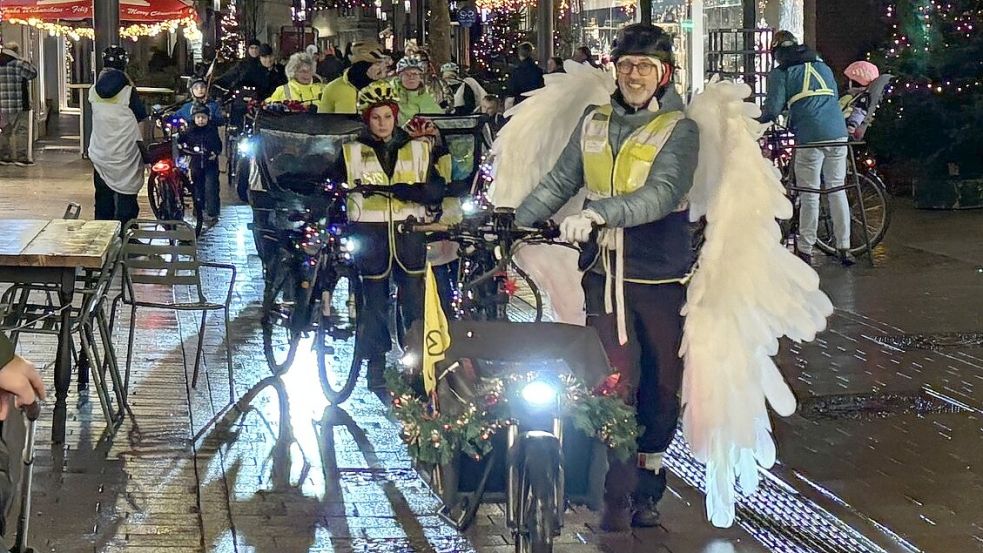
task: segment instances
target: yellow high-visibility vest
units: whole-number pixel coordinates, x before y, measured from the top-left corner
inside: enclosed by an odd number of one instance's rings
[[[666,143],[676,124],[685,115],[679,110],[660,115],[631,134],[622,146],[615,159],[609,139],[609,126],[613,106],[609,104],[598,108],[585,119],[581,141],[585,181],[589,198],[596,199],[623,195],[636,191],[644,185],[656,156]]]
[[[347,172],[348,183],[353,186],[358,181],[365,185],[388,186],[399,183],[413,184],[426,182],[430,158],[430,145],[425,141],[413,140],[399,149],[392,179],[387,176],[375,152],[370,146],[357,142],[348,142],[343,149]],[[421,219],[426,215],[425,208],[420,205],[380,196],[365,198],[360,195],[353,195],[349,201],[349,217],[356,222],[387,222],[397,220],[404,220],[411,215]]]

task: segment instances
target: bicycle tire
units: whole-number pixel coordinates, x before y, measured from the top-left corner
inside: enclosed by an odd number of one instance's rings
[[[187,175],[181,173],[178,177],[181,183],[182,196],[181,201],[182,220],[189,224],[194,230],[196,237],[200,236],[203,226],[203,192],[197,184],[193,182]],[[190,211],[186,201],[189,197],[191,202]]]
[[[519,301],[532,308],[533,312],[532,322],[541,322],[543,317],[544,310],[543,305],[542,295],[533,279],[513,261],[510,264],[511,268],[521,280],[525,282],[532,296],[533,300],[532,304],[520,298],[517,301],[518,294],[509,296],[505,311],[505,319],[512,321],[526,320],[528,316],[520,312],[516,307],[514,302]]]
[[[324,395],[332,405],[339,405],[349,398],[360,376],[362,360],[358,352],[356,331],[358,315],[362,308],[361,282],[355,273],[346,271],[331,283],[331,315],[325,316],[323,306],[319,311],[318,324],[316,333],[315,352],[317,356],[319,378]],[[328,360],[329,356],[337,360],[338,353],[333,345],[329,348],[326,342],[330,339],[337,342],[346,339],[354,340],[350,363],[340,363],[329,367]],[[338,319],[336,312],[341,312],[348,320],[348,328],[342,328],[337,325]],[[343,291],[338,286],[342,280],[348,281]],[[347,367],[347,373],[341,374],[335,368]],[[342,309],[336,311],[334,307],[342,305]]]
[[[148,180],[147,190],[149,203],[152,211],[156,219],[161,220],[166,220],[168,213],[165,213],[163,208],[166,204],[166,187],[162,185],[159,175],[152,172]]]
[[[520,470],[520,481],[521,505],[523,519],[516,540],[516,552],[521,553],[552,553],[554,538],[558,535],[561,523],[557,518],[561,499],[556,497],[557,479],[561,478],[560,465],[562,458],[559,440],[552,436],[538,438],[525,438],[524,453]]]
[[[868,222],[869,242],[871,248],[876,247],[885,237],[891,218],[891,206],[885,186],[878,176],[868,173],[857,174]],[[855,257],[867,253],[867,244],[863,237],[863,227],[859,212],[859,202],[856,189],[848,189],[847,192],[851,215],[851,236],[849,253]],[[817,228],[817,236],[816,247],[825,253],[832,255],[837,253],[832,225],[828,209],[828,202],[822,202],[820,208],[820,219]],[[846,182],[851,182],[852,173],[848,173]]]
[[[296,354],[302,334],[298,329],[291,328],[294,322],[293,311],[289,312],[285,315],[278,315],[282,319],[286,319],[285,324],[278,324],[274,319],[275,311],[279,311],[276,299],[294,285],[294,280],[285,271],[274,269],[264,291],[263,308],[263,315],[261,320],[264,354],[270,368],[274,375],[283,374],[292,364]],[[286,356],[281,360],[277,358],[277,346],[282,343],[286,343]],[[277,328],[286,331],[286,337],[280,337],[276,332]],[[300,304],[294,300],[295,307]]]

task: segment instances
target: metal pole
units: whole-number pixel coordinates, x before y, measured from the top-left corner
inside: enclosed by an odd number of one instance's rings
[[[545,68],[549,59],[553,56],[554,49],[553,46],[554,23],[553,18],[554,4],[553,0],[540,0],[538,4],[538,11],[537,15],[539,32],[538,31],[537,48],[539,52],[540,67]]]
[[[426,33],[427,9],[426,0],[417,0],[416,4],[417,4],[416,22],[417,26],[416,32],[417,42],[419,46],[423,46],[426,42]]]
[[[102,70],[102,52],[109,46],[119,44],[119,0],[94,0],[94,20],[96,68],[96,75]]]

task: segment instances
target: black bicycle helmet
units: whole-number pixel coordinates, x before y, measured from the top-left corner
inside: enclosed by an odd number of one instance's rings
[[[128,55],[125,49],[118,45],[111,45],[104,50],[102,55],[103,67],[112,68],[124,71],[128,63]]]
[[[771,44],[771,52],[774,53],[779,48],[799,45],[798,42],[794,34],[786,30],[781,30],[774,33]]]
[[[637,23],[623,27],[619,32],[614,42],[610,57],[615,61],[622,56],[629,55],[652,56],[670,64],[673,64],[672,47],[672,37],[661,28],[654,25],[643,23]]]

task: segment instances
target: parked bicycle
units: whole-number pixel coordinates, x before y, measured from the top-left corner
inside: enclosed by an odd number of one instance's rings
[[[541,321],[543,314],[542,296],[535,282],[514,261],[515,254],[523,246],[535,244],[558,244],[559,229],[551,223],[538,228],[517,227],[514,220],[514,210],[502,208],[492,210],[479,208],[477,214],[466,218],[462,223],[452,225],[409,221],[400,226],[401,232],[430,232],[429,241],[450,240],[459,244],[460,267],[457,280],[459,288],[455,303],[456,318],[471,320],[526,320]]]
[[[153,142],[148,148],[148,161],[151,165],[147,185],[148,197],[151,209],[158,220],[172,221],[183,220],[193,228],[196,235],[200,235],[203,225],[203,198],[198,188],[188,176],[188,158],[179,155],[178,144],[179,134],[185,130],[187,123],[175,113],[181,104],[174,104],[166,107],[155,106],[152,115],[154,123],[154,136],[159,130],[162,135],[161,141]]]
[[[856,257],[866,254],[883,240],[889,226],[891,217],[891,208],[886,186],[876,171],[876,163],[866,150],[864,142],[851,142],[846,145],[849,149],[845,187],[851,215],[851,240],[848,252]],[[802,192],[796,189],[793,158],[796,146],[792,134],[786,129],[774,125],[762,138],[762,147],[764,155],[773,162],[780,172],[787,194],[793,203],[793,216],[782,224],[783,238],[793,244],[798,232],[799,205],[798,198]],[[833,225],[826,194],[821,194],[816,247],[828,255],[835,255],[837,251]]]

